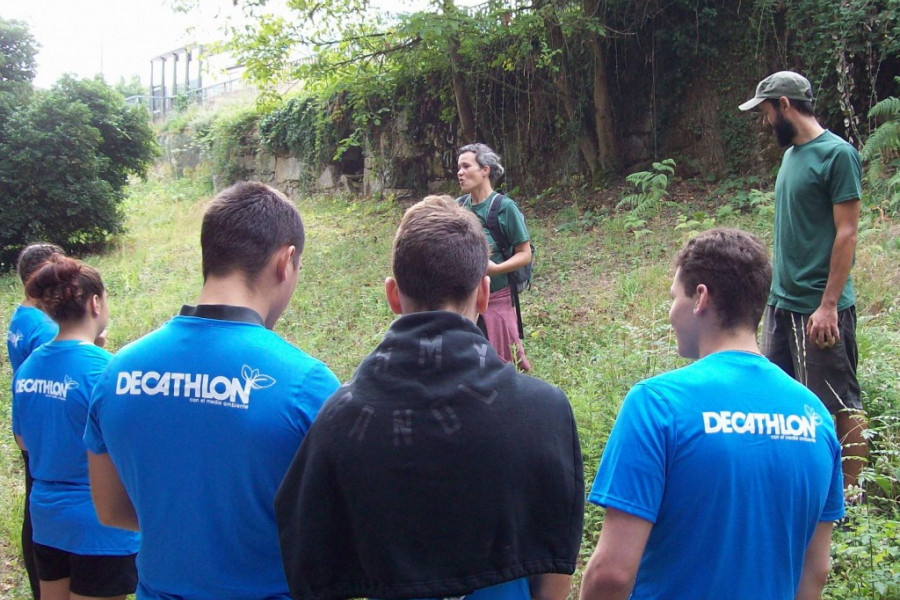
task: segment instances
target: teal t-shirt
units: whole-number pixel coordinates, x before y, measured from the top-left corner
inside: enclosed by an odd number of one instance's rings
[[[515,202],[508,197],[503,196],[498,213],[498,224],[511,249],[518,245],[531,239],[522,214]],[[474,205],[471,202],[471,195],[466,196],[463,206],[476,214],[483,225],[483,229],[491,250],[491,260],[496,263],[501,263],[509,257],[503,257],[497,244],[486,225],[490,204],[497,192],[492,192],[485,201]],[[506,273],[491,277],[491,294],[506,287],[510,284]]]
[[[802,145],[793,146],[786,151],[776,181],[776,203],[774,235],[773,277],[769,301],[769,305],[799,313],[810,314],[818,308],[827,282],[830,266],[831,253],[836,234],[833,212],[833,205],[861,198],[861,164],[859,154],[852,145],[829,131],[825,132],[818,137]],[[855,304],[855,295],[851,278],[848,279],[837,306],[838,310],[845,310]]]

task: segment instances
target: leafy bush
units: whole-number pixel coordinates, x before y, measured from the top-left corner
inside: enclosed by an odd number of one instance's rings
[[[336,145],[333,136],[327,135],[325,125],[325,117],[322,105],[315,97],[297,97],[289,100],[280,107],[271,111],[260,120],[260,137],[265,148],[277,155],[291,155],[305,162],[322,161],[333,156]]]
[[[260,117],[259,112],[254,108],[242,108],[231,112],[216,113],[212,119],[204,123],[196,132],[198,140],[212,163],[214,185],[218,189],[252,177],[255,169],[255,160],[259,150],[259,141],[256,132]]]
[[[879,210],[893,214],[900,212],[900,98],[888,97],[874,105],[869,113],[869,118],[882,120],[881,124],[874,130],[864,145],[862,152],[863,159],[870,162],[867,177],[872,189],[872,197],[884,197],[885,201]],[[900,78],[896,79],[900,84]]]
[[[80,252],[97,247],[122,228],[122,217],[119,207],[130,174],[143,175],[158,152],[145,110],[126,106],[121,96],[100,80],[79,81],[65,76],[49,91],[35,94],[32,101],[16,109],[3,124],[3,133],[0,137],[0,266],[10,268],[19,248],[36,239],[52,241],[71,251]]]
[[[636,192],[626,196],[617,204],[617,208],[627,207],[636,215],[645,215],[651,212],[658,213],[668,194],[667,188],[671,177],[674,175],[675,163],[674,159],[665,159],[660,162],[654,162],[652,166],[653,171],[643,171],[632,173],[625,178],[636,187]]]

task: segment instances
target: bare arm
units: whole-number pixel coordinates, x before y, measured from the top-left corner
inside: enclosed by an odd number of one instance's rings
[[[27,448],[26,447],[23,439],[21,435],[15,434],[14,437],[16,442],[19,447],[23,452],[27,452]]]
[[[836,234],[832,249],[828,278],[820,305],[810,317],[807,328],[807,333],[810,341],[821,346],[830,345],[840,339],[837,316],[837,304],[850,273],[857,242],[857,232],[861,201],[857,199],[833,205],[833,214],[836,230]]]
[[[824,588],[831,565],[830,551],[833,523],[829,522],[821,522],[817,524],[812,538],[806,550],[800,582],[795,600],[819,600],[821,593]]]
[[[534,600],[565,600],[571,588],[571,576],[562,574],[550,573],[530,577],[529,581],[531,597]]]
[[[596,549],[584,571],[580,596],[580,600],[626,600],[633,588],[640,561],[653,525],[648,521],[612,508],[608,508]]]
[[[488,275],[493,276],[514,271],[526,265],[530,262],[532,257],[530,241],[526,241],[514,247],[514,253],[506,260],[499,264],[490,261],[488,267]]]
[[[135,531],[139,531],[138,521],[134,507],[122,483],[116,468],[108,454],[98,454],[88,451],[89,475],[92,499],[100,522],[105,525]]]

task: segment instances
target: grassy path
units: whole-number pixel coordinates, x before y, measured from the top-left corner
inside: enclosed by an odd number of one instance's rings
[[[570,397],[578,419],[588,482],[592,479],[604,443],[624,394],[637,380],[685,363],[676,356],[674,338],[667,321],[671,258],[687,234],[674,227],[675,208],[647,221],[646,234],[638,237],[626,226],[624,216],[586,220],[578,209],[571,207],[528,220],[538,248],[534,285],[523,297],[527,350],[537,376],[560,386]],[[871,473],[876,500],[858,515],[867,544],[860,534],[836,533],[836,574],[828,589],[828,598],[900,598],[900,510],[896,501],[879,500],[879,484],[886,485],[885,496],[900,497],[900,383],[900,231],[883,222],[864,228],[854,274],[860,299],[860,375],[867,405],[875,417],[876,464]],[[389,272],[390,242],[403,209],[393,204],[321,198],[303,198],[296,200],[308,230],[299,287],[276,329],[284,337],[326,362],[343,381],[349,378],[358,362],[375,346],[393,318],[383,298],[383,279]],[[129,231],[109,254],[86,259],[101,270],[111,296],[110,351],[152,330],[194,299],[200,286],[199,222],[209,189],[184,181],[136,183],[126,206]],[[22,486],[20,459],[10,430],[9,365],[4,359],[0,371],[0,600],[27,598],[18,552]],[[0,277],[0,322],[7,323],[22,291],[14,276]],[[719,225],[740,226],[768,238],[769,217],[733,214],[720,219]],[[590,556],[602,516],[597,508],[588,509],[583,557]],[[523,202],[526,215],[539,212]]]

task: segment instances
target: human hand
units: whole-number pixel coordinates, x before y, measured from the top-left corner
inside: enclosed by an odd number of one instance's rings
[[[820,305],[813,314],[809,317],[807,325],[807,334],[810,342],[814,343],[821,349],[833,347],[840,339],[838,324],[837,309],[825,307]]]
[[[496,276],[499,272],[497,268],[498,264],[491,260],[489,260],[487,271],[487,276]]]

